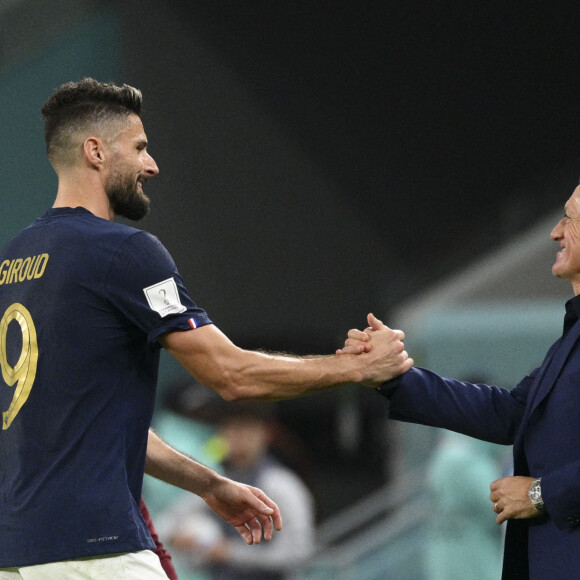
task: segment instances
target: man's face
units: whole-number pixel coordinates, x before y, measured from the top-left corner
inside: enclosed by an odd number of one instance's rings
[[[262,420],[250,417],[229,417],[221,427],[220,432],[226,442],[228,450],[227,458],[232,464],[241,469],[250,469],[256,466],[266,453],[268,449],[270,438],[270,433],[268,427]]]
[[[147,151],[147,140],[140,117],[134,115],[130,115],[124,129],[117,135],[112,144],[110,154],[110,170],[104,185],[111,208],[115,214],[133,220],[140,220],[148,214],[151,200],[143,193],[143,184],[159,172],[157,165]]]
[[[580,294],[580,186],[578,186],[570,197],[565,206],[565,214],[552,231],[551,238],[555,241],[559,242],[561,249],[558,253],[551,271],[554,275],[570,282],[574,288],[575,295]]]

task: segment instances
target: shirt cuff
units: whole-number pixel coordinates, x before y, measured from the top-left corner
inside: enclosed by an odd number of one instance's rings
[[[402,375],[384,383],[376,389],[379,394],[385,397],[390,400],[395,393],[401,381],[403,375]]]

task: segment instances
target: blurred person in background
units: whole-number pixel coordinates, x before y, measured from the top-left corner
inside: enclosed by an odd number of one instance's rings
[[[506,472],[509,461],[502,449],[492,444],[449,431],[440,431],[438,442],[427,463],[427,490],[431,503],[424,556],[426,578],[430,580],[461,580],[472,577],[481,580],[495,580],[500,577],[503,535],[502,531],[489,516],[489,503],[488,496],[489,482],[497,478],[498,473]],[[483,378],[475,375],[466,379],[471,383],[484,383]]]
[[[440,440],[429,460],[427,467],[427,490],[431,508],[429,512],[424,557],[425,577],[431,580],[463,580],[470,578],[481,580],[496,580],[500,577],[503,533],[490,516],[489,503],[489,482],[494,480],[502,470],[496,447],[491,444],[451,432],[442,432]]]
[[[213,441],[213,448],[222,450],[223,459],[221,470],[224,475],[253,486],[258,486],[276,502],[284,514],[284,534],[279,534],[267,544],[263,544],[252,551],[245,550],[243,544],[193,496],[184,497],[158,518],[158,524],[164,538],[179,561],[187,563],[190,569],[200,572],[205,570],[213,580],[283,580],[312,554],[315,547],[315,509],[313,497],[304,482],[294,471],[279,461],[272,451],[276,429],[273,406],[254,402],[245,402],[225,406],[216,400],[216,414],[214,418],[218,426],[217,436]]]

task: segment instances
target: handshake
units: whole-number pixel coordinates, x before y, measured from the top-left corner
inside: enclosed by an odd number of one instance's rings
[[[384,382],[395,378],[411,369],[414,364],[413,359],[409,357],[403,342],[405,335],[401,330],[393,330],[386,326],[372,314],[368,314],[367,321],[369,326],[362,331],[357,329],[351,329],[348,333],[344,347],[336,351],[338,356],[351,355],[359,355],[366,364],[362,378],[358,382],[371,387],[379,387]]]

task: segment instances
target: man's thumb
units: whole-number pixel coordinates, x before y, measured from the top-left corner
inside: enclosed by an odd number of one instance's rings
[[[386,326],[371,313],[369,313],[367,317],[367,321],[370,327],[374,330],[379,330],[386,327]]]

